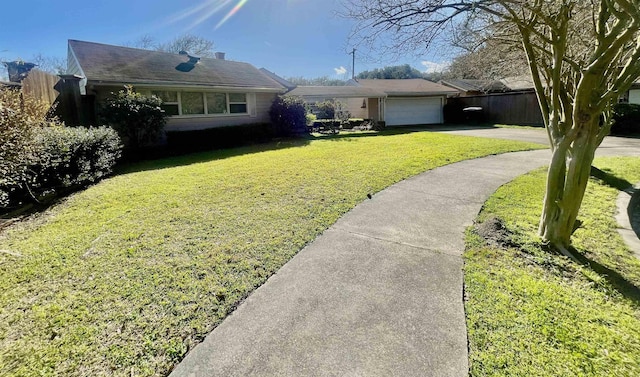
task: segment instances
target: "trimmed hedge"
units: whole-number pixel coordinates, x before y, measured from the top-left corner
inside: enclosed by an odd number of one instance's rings
[[[111,173],[113,168],[121,154],[121,144],[117,132],[111,128],[105,127],[86,128],[48,127],[40,130],[36,133],[35,140],[39,149],[36,163],[32,168],[37,178],[37,185],[46,189],[52,189],[64,187],[84,186],[98,181]]]
[[[6,180],[0,180],[0,193],[4,197],[4,201],[0,203],[0,208],[8,210],[32,201],[40,201],[48,197],[54,197],[70,190],[77,189],[98,181],[112,172],[115,165],[121,154],[122,145],[116,131],[108,127],[86,128],[72,128],[59,126],[33,128],[33,142],[26,164],[26,174],[21,175],[19,179],[10,181]]]

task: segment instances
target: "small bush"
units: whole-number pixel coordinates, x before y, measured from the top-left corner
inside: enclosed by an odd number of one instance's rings
[[[125,145],[133,149],[137,149],[157,142],[162,134],[167,120],[167,116],[161,106],[162,100],[157,97],[153,96],[148,97],[134,91],[133,86],[127,85],[124,90],[114,93],[107,101],[101,113],[101,117],[105,123],[113,127],[118,133],[122,139]]]
[[[629,104],[621,103],[615,105],[613,117],[614,121],[611,131],[612,134],[627,134],[640,133],[640,105],[636,104]]]
[[[307,113],[306,116],[306,122],[307,126],[309,126],[313,124],[313,122],[317,120],[317,116],[316,115],[311,113]]]
[[[275,130],[278,136],[282,136],[303,134],[308,132],[306,126],[307,122],[306,115],[306,108],[305,103],[300,97],[286,96],[278,96],[273,102],[269,112],[270,118],[275,128]]]
[[[336,108],[335,104],[331,101],[323,101],[315,105],[315,114],[318,119],[335,119],[336,112]]]

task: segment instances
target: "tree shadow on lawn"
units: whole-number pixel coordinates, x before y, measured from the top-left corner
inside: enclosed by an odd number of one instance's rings
[[[635,234],[640,238],[640,214],[638,212],[640,201],[640,190],[636,189],[629,181],[616,177],[609,173],[592,166],[591,169],[591,176],[599,179],[608,186],[622,192],[624,192],[630,196],[630,199],[626,209],[627,215],[630,221],[631,227]]]
[[[620,191],[631,192],[628,190],[632,189],[632,184],[626,180],[617,177],[613,175],[606,171],[601,170],[591,165],[591,170],[590,175],[595,178],[599,179],[606,185],[612,188],[616,189]]]
[[[595,254],[586,250],[580,251],[570,246],[570,250],[572,254],[580,263],[589,268],[605,280],[617,291],[626,298],[632,301],[636,306],[640,306],[640,288],[628,280],[620,273],[610,268],[605,266],[587,256]]]

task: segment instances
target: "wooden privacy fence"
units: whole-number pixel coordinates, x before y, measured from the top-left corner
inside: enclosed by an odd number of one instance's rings
[[[40,101],[53,105],[57,98],[58,98],[59,92],[54,89],[59,80],[59,77],[36,69],[32,69],[27,76],[22,82],[22,91],[24,95],[27,95]]]
[[[445,120],[448,122],[462,122],[466,121],[463,109],[469,107],[482,107],[482,112],[479,120],[490,123],[516,125],[543,125],[543,120],[535,92],[515,92],[513,93],[498,93],[482,95],[462,97],[449,98],[445,107]]]

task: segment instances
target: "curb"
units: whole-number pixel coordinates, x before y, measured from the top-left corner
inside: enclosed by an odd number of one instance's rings
[[[618,231],[625,243],[636,257],[640,260],[640,240],[633,228],[630,217],[633,210],[640,199],[640,182],[620,192],[616,201],[617,209],[616,220],[619,226]]]

